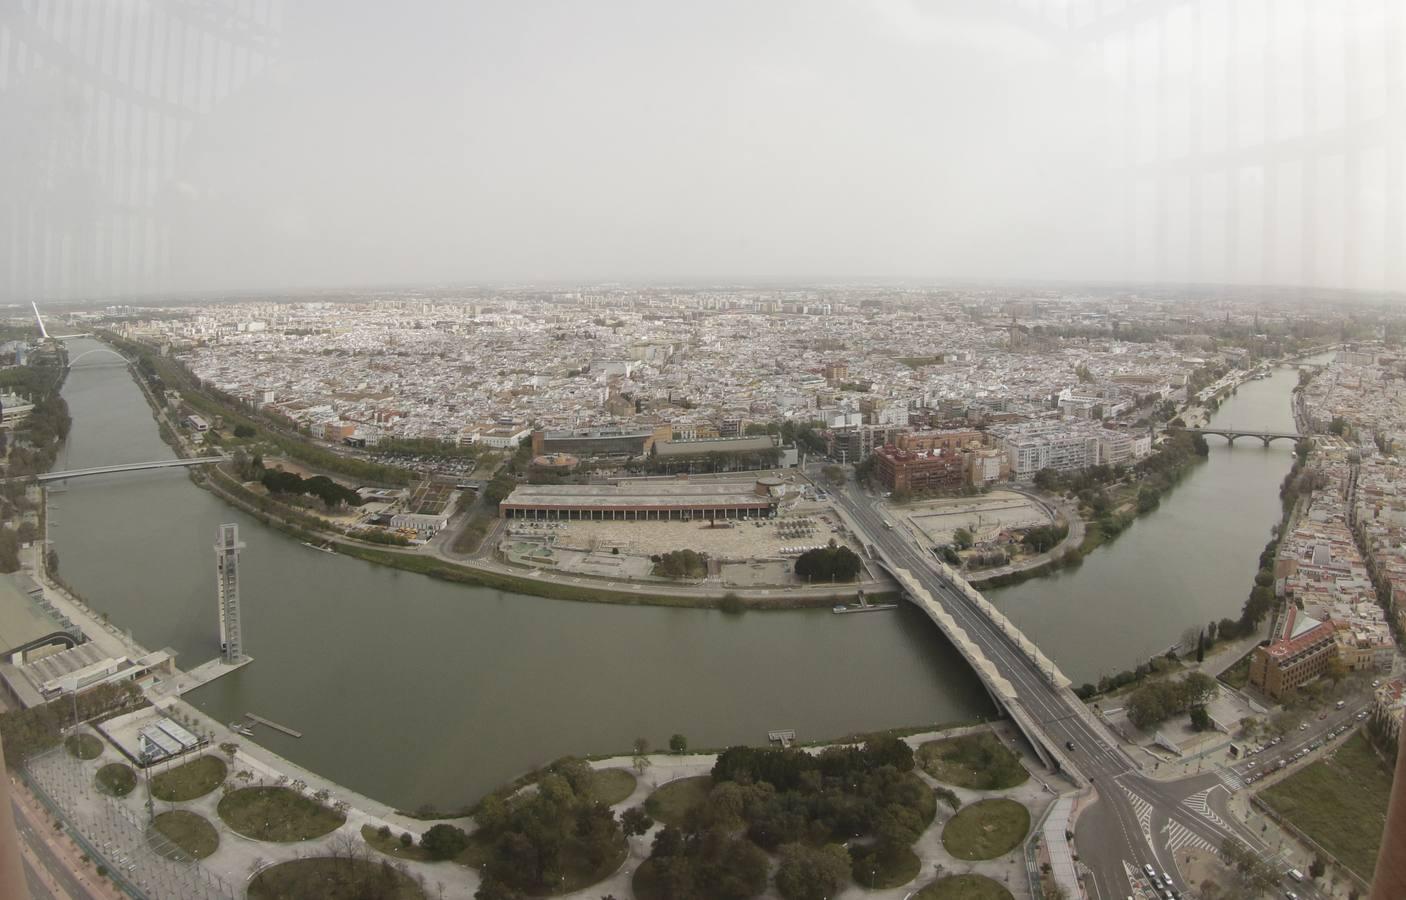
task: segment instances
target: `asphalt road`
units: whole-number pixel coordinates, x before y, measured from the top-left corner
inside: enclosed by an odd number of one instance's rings
[[[1224,810],[1223,800],[1237,779],[1223,781],[1219,771],[1174,781],[1161,781],[1145,776],[1111,736],[1090,723],[1080,702],[1067,690],[1056,688],[1007,634],[938,573],[925,548],[919,547],[899,529],[888,529],[873,499],[851,484],[833,496],[851,518],[895,564],[907,568],[1014,687],[1021,707],[1046,735],[1046,745],[1062,751],[1097,792],[1096,802],[1081,815],[1075,840],[1081,862],[1092,872],[1091,895],[1103,900],[1154,895],[1142,870],[1145,864],[1168,876],[1179,892],[1187,887],[1174,862],[1176,851],[1189,846],[1218,851],[1227,835],[1234,835],[1261,853],[1267,848]],[[1317,896],[1307,885],[1292,885],[1301,898]]]

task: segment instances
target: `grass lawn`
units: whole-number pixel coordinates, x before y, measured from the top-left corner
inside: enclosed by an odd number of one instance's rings
[[[608,806],[613,806],[626,800],[634,792],[637,782],[634,774],[624,768],[611,768],[594,771],[591,790],[592,798]]]
[[[613,853],[604,860],[600,866],[592,868],[587,859],[568,850],[562,854],[561,862],[564,879],[561,889],[552,894],[571,893],[586,888],[607,878],[623,864],[628,854],[628,843],[622,834],[620,842]]]
[[[172,810],[156,816],[150,827],[190,857],[200,859],[210,856],[218,847],[219,842],[217,830],[203,817],[187,810]],[[176,856],[167,847],[157,851],[169,856]],[[161,846],[161,841],[152,841],[154,849]]]
[[[644,806],[651,816],[662,823],[682,827],[688,811],[702,805],[705,801],[712,787],[712,779],[708,774],[675,780],[660,787],[647,798]]]
[[[65,740],[64,744],[69,753],[78,759],[89,760],[94,759],[101,755],[103,748],[101,740],[91,734],[80,732],[69,735]]]
[[[993,859],[1004,855],[1019,845],[1030,828],[1030,813],[1022,804],[1006,799],[991,799],[977,802],[962,809],[945,826],[942,835],[943,846],[954,856],[965,860]]]
[[[125,796],[133,790],[137,783],[137,777],[135,772],[130,766],[120,763],[111,763],[99,769],[96,776],[96,782],[100,790],[110,795],[120,797]]]
[[[1220,681],[1236,689],[1242,689],[1248,684],[1249,672],[1251,660],[1251,654],[1246,654],[1218,676]]]
[[[880,889],[895,888],[909,883],[919,875],[922,867],[921,859],[909,848],[902,848],[896,853],[879,853],[875,847],[867,855],[862,848],[855,848],[852,852],[852,876],[857,883],[864,887]]]
[[[918,749],[917,760],[923,771],[940,781],[974,790],[1004,790],[1023,784],[1030,777],[1016,754],[1001,743],[995,735],[987,730],[966,735],[926,742]]]
[[[379,900],[426,900],[425,894],[411,878],[398,872],[389,860],[375,861],[352,859],[310,858],[290,861],[264,869],[250,881],[247,893],[248,900],[301,900],[315,897],[321,900],[361,900],[366,897],[375,897]]]
[[[1350,869],[1369,880],[1374,868],[1383,829],[1393,772],[1374,752],[1360,731],[1351,735],[1330,758],[1313,763],[1301,771],[1260,792],[1260,799],[1319,843]]]
[[[234,790],[224,796],[218,804],[218,815],[236,832],[252,839],[277,842],[291,842],[311,839],[330,833],[346,822],[344,815],[292,789],[273,786],[260,786]]]
[[[206,755],[151,777],[151,794],[157,799],[169,802],[179,802],[191,800],[207,794],[223,783],[228,772],[226,763],[216,755]]]
[[[999,883],[984,876],[972,874],[964,874],[943,878],[926,886],[914,896],[911,900],[1013,900],[1011,893]]]
[[[383,836],[375,827],[368,824],[361,827],[361,835],[370,846],[381,853],[400,859],[419,861],[430,861],[430,856],[423,848],[415,844],[406,847],[401,844],[399,838],[399,833],[393,830],[387,835]]]

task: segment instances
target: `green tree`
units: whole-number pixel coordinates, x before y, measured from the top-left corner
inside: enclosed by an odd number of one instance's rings
[[[421,838],[421,846],[433,859],[440,860],[450,859],[458,855],[468,846],[468,836],[461,828],[441,823],[430,827]]]
[[[620,819],[621,830],[628,836],[636,836],[646,834],[655,822],[642,807],[632,807],[622,812]]]
[[[687,739],[683,734],[675,733],[669,740],[670,751],[676,754],[686,753],[688,744]]]
[[[852,862],[848,851],[842,846],[831,843],[817,849],[797,842],[780,847],[779,864],[775,879],[778,892],[787,900],[827,900],[837,894],[848,883]]]
[[[953,542],[959,550],[966,550],[971,548],[974,543],[974,537],[971,531],[965,528],[957,528],[953,534]]]
[[[1202,732],[1212,728],[1212,723],[1211,718],[1205,707],[1201,705],[1192,706],[1189,714],[1191,727],[1198,732]]]

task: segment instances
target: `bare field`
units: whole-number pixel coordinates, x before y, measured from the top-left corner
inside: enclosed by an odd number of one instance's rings
[[[692,549],[716,559],[739,560],[774,558],[784,556],[787,549],[822,546],[832,539],[858,549],[852,542],[846,542],[837,529],[838,518],[832,514],[814,514],[799,516],[786,516],[773,520],[735,520],[732,528],[710,528],[706,523],[688,522],[565,521],[555,531],[558,548],[607,550],[617,546],[623,554],[647,556],[683,549]]]
[[[905,517],[934,544],[945,544],[951,542],[953,534],[958,528],[966,528],[979,540],[988,540],[1004,529],[1025,528],[1051,524],[1052,520],[1043,507],[1023,495],[1009,491],[996,490],[984,496],[956,498],[913,503],[902,507],[899,514]]]

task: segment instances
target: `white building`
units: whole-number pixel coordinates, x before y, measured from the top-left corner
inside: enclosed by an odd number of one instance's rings
[[[1047,468],[1059,471],[1074,471],[1097,464],[1099,460],[1099,433],[1103,428],[1072,422],[1028,424],[992,430],[1008,454],[1012,476],[1019,480],[1032,479],[1037,471]]]

